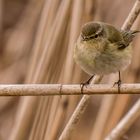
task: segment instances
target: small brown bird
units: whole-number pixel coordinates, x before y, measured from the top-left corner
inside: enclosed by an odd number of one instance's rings
[[[123,30],[119,30],[113,26],[109,24],[101,22],[90,22],[85,24],[82,28],[80,35],[76,43],[76,45],[74,49],[74,58],[77,64],[87,73],[93,77],[94,74],[101,75],[119,72],[119,81],[116,83],[120,84],[121,81],[120,76],[120,70],[123,70],[130,64],[132,56],[132,48],[131,43],[136,33],[140,32],[138,31],[130,31],[132,30],[127,31]],[[89,80],[86,82],[89,83]]]

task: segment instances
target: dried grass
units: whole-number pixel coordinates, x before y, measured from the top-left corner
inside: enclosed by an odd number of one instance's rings
[[[133,7],[134,1],[128,0],[123,1],[121,0],[116,1],[106,0],[87,0],[40,0],[42,1],[34,0],[12,0],[14,1],[7,0],[3,1],[0,1],[0,39],[0,83],[12,84],[35,83],[63,83],[65,84],[80,83],[88,77],[73,61],[73,50],[75,42],[80,32],[81,27],[85,22],[98,20],[110,23],[120,27],[129,13],[131,8]],[[5,140],[23,140],[27,139],[32,140],[57,140],[62,133],[76,107],[82,96],[42,97],[31,97],[16,97],[10,98],[6,97],[0,98],[0,111],[1,115],[0,120],[0,139]],[[95,96],[93,100],[94,104],[90,104],[87,108],[92,108],[94,113],[88,112],[84,115],[87,117],[81,117],[73,128],[76,132],[70,134],[71,139],[81,139],[79,140],[90,139],[103,140],[108,135],[130,108],[130,104],[132,104],[138,96],[132,95],[107,95],[99,98]],[[122,73],[123,79],[126,83],[136,83],[140,81],[139,70],[140,72],[139,49],[139,35],[134,42],[132,63],[126,71]],[[112,75],[110,76],[106,76],[103,81],[105,83],[113,83],[116,79],[116,75]],[[128,131],[126,134],[133,140],[137,139],[133,134]],[[90,95],[86,95],[81,99],[87,102],[90,100]],[[139,17],[134,25],[135,29],[139,29]],[[90,129],[86,124],[90,121],[92,122]],[[97,105],[100,106],[97,113],[95,110],[97,109]],[[87,118],[91,118],[93,117],[94,122]],[[138,132],[136,136],[140,136]],[[132,128],[137,126],[131,126]],[[84,135],[83,137],[79,135]]]

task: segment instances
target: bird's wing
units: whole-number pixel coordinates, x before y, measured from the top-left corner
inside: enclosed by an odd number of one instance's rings
[[[117,44],[113,46],[118,46],[118,49],[123,49],[127,47],[126,43],[123,37],[122,33],[113,26],[109,25],[107,25],[107,30],[105,29],[104,28],[106,36],[108,41],[111,43],[115,44]]]
[[[140,31],[134,31],[128,30],[130,31],[120,30],[120,31],[113,26],[108,24],[106,24],[104,28],[105,35],[107,39],[110,43],[116,44],[117,47],[118,45],[118,49],[121,49],[119,50],[126,48],[132,41],[135,36],[135,34],[140,32]]]

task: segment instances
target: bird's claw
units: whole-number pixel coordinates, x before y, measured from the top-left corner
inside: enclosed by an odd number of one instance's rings
[[[87,87],[88,84],[89,86],[90,82],[94,76],[93,74],[86,82],[80,84],[81,90],[81,94],[83,94],[83,91],[85,85]]]
[[[83,94],[84,85],[86,88],[88,84],[89,86],[89,82],[87,80],[85,83],[81,83],[80,85],[81,89],[81,94]]]
[[[121,84],[121,80],[119,79],[118,81],[113,84],[113,88],[115,85],[118,85],[118,93],[120,93]]]

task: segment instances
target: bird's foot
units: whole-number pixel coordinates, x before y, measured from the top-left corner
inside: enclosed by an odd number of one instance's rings
[[[118,85],[118,93],[120,93],[121,83],[122,83],[120,79],[118,81],[113,84],[113,88],[115,85]]]
[[[90,82],[94,76],[95,75],[91,76],[86,82],[80,84],[81,90],[81,94],[83,94],[83,92],[84,86],[88,87],[86,86],[90,84]]]
[[[83,94],[83,92],[84,86],[88,87],[86,86],[90,84],[86,82],[85,83],[81,83],[80,85],[81,89],[81,94]]]

